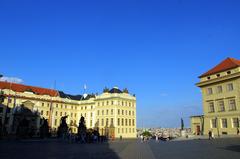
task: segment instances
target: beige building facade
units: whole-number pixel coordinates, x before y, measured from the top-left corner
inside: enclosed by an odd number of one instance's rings
[[[199,134],[203,134],[207,135],[210,130],[216,135],[221,135],[228,134],[232,135],[237,134],[237,129],[239,128],[240,110],[240,61],[232,58],[227,58],[219,64],[207,72],[200,76],[200,82],[196,84],[200,89],[201,87],[203,108],[204,116],[195,116],[191,117],[191,125],[193,133],[197,134],[199,129]]]
[[[49,125],[53,131],[56,131],[60,123],[61,117],[68,115],[67,122],[73,133],[77,133],[77,126],[82,115],[85,119],[86,125],[88,129],[98,129],[101,135],[106,135],[110,137],[119,138],[120,136],[124,138],[136,138],[136,96],[130,94],[127,89],[121,90],[119,88],[115,87],[110,90],[104,88],[104,92],[100,94],[69,95],[61,91],[36,87],[19,84],[4,82],[0,82],[0,88],[6,97],[4,101],[0,106],[0,121],[2,124],[7,123],[7,129],[10,134],[15,132],[11,129],[13,122],[13,115],[21,105],[23,105],[32,111],[37,113],[40,118],[48,119]],[[38,127],[39,128],[41,124],[39,118]]]

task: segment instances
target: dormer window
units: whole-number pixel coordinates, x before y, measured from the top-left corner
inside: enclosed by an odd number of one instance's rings
[[[218,77],[220,77],[220,74],[215,75]]]
[[[206,78],[209,80],[212,78],[210,76]]]
[[[231,71],[227,71],[227,74],[231,74]]]

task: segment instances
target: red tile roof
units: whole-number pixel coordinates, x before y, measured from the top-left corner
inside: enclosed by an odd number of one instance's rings
[[[39,87],[29,86],[21,84],[12,83],[8,82],[4,82],[0,81],[0,89],[10,89],[17,92],[21,92],[30,91],[38,95],[45,95],[54,96],[58,96],[58,91],[51,89],[41,88]]]
[[[200,76],[199,77],[199,78],[211,75],[217,73],[225,71],[231,69],[235,68],[240,66],[240,60],[239,60],[232,58],[228,58],[226,59],[219,64],[217,65],[213,68],[208,71]]]

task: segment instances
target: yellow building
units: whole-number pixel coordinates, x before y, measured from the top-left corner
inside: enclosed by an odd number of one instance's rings
[[[60,124],[61,117],[68,115],[67,123],[74,133],[77,133],[77,127],[81,116],[85,117],[86,124],[87,128],[98,129],[101,135],[118,138],[121,136],[124,138],[136,138],[136,96],[129,94],[127,89],[121,90],[116,87],[112,88],[111,90],[105,89],[103,93],[98,95],[99,94],[70,95],[63,92],[51,89],[42,88],[7,82],[0,82],[0,88],[6,97],[4,101],[0,106],[0,121],[2,124],[7,123],[7,130],[10,134],[17,130],[12,130],[13,116],[14,112],[18,110],[19,106],[23,104],[25,107],[38,114],[40,118],[48,119],[50,128],[55,131]],[[40,126],[40,122],[38,122],[38,129]],[[11,108],[8,111],[7,108]]]
[[[230,134],[237,134],[237,129],[239,128],[240,108],[240,61],[232,58],[227,58],[219,64],[210,70],[200,76],[200,82],[195,85],[201,88],[202,96],[203,108],[204,116],[195,117],[191,117],[191,122],[192,130],[196,135],[199,128],[199,131],[206,135],[210,129],[215,135]]]

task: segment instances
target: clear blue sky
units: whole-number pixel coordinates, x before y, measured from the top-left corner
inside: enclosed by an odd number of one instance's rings
[[[240,59],[240,0],[226,0],[206,1],[186,0],[152,1],[122,0],[96,1],[88,0],[84,1],[76,0],[57,1],[45,0],[20,1],[0,0],[0,73],[10,77],[17,77],[23,79],[24,84],[52,88],[55,79],[57,83],[57,89],[63,90],[68,93],[77,94],[83,93],[83,84],[87,84],[89,93],[94,92],[101,92],[105,86],[111,87],[116,86],[129,88],[130,92],[137,95],[137,116],[138,126],[153,127],[176,127],[180,126],[180,118],[183,117],[188,126],[188,116],[202,114],[201,96],[200,91],[195,85],[198,81],[198,76],[206,71],[219,62],[227,57],[232,57]]]

